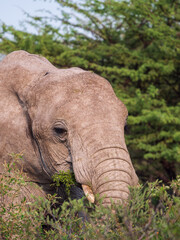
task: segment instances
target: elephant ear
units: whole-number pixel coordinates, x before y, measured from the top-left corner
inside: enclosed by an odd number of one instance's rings
[[[13,161],[9,155],[9,154],[14,153],[22,153],[24,156],[19,165],[23,166],[24,171],[28,173],[29,179],[33,181],[39,182],[40,178],[42,182],[48,182],[47,179],[44,179],[44,175],[39,159],[38,152],[34,143],[32,136],[31,121],[28,117],[27,112],[25,97],[22,97],[22,91],[25,86],[23,81],[19,81],[27,74],[28,68],[24,69],[21,64],[22,60],[23,61],[22,57],[23,55],[26,59],[29,54],[23,51],[15,52],[11,54],[4,58],[0,65],[0,131],[0,158],[1,163],[0,172],[4,171],[3,170],[3,161]],[[29,80],[27,76],[26,81]]]

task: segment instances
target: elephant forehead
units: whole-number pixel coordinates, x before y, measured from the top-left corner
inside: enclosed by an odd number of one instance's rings
[[[41,104],[43,108],[44,105],[50,105],[52,108],[52,105],[60,107],[67,103],[71,102],[72,106],[74,108],[80,104],[85,106],[94,104],[98,102],[104,102],[106,99],[106,102],[113,102],[116,98],[113,90],[111,86],[108,81],[94,74],[86,72],[82,74],[75,74],[70,77],[64,77],[60,74],[49,74],[49,76],[42,80],[32,89],[28,95],[31,102],[33,101],[35,105]]]
[[[124,105],[119,101],[114,101],[98,98],[100,97],[96,95],[95,99],[93,96],[89,97],[84,97],[72,100],[65,103],[65,104],[58,108],[58,105],[53,111],[55,115],[54,114],[55,119],[59,119],[60,118],[65,120],[71,125],[85,127],[88,125],[95,123],[102,122],[109,122],[117,124],[121,122],[124,124],[126,116],[127,116],[127,111]]]
[[[104,118],[116,119],[120,116],[127,116],[127,110],[123,103],[118,100],[111,86],[108,81],[92,73],[87,72],[82,74],[78,74],[74,76],[69,77],[60,79],[60,76],[56,74],[51,75],[45,79],[43,83],[33,91],[34,93],[34,100],[35,112],[43,118],[44,118],[44,114],[48,114],[48,119],[54,120],[59,119],[63,119],[67,120],[76,118],[80,121],[86,121],[86,119],[94,120],[98,121]],[[38,112],[37,108],[38,105]]]

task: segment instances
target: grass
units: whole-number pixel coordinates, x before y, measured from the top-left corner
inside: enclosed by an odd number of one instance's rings
[[[13,164],[5,164],[5,168],[4,172],[0,178],[0,239],[4,240],[19,239],[61,239],[65,240],[74,239],[99,239],[126,239],[139,240],[143,239],[174,240],[180,239],[180,177],[173,181],[167,186],[163,185],[162,182],[158,181],[136,187],[130,188],[130,195],[126,206],[114,205],[108,208],[103,207],[100,200],[99,205],[92,205],[86,199],[74,200],[69,199],[59,206],[57,197],[49,195],[45,198],[31,196],[31,200],[24,196],[20,199],[23,188],[27,186],[22,170],[16,169],[16,160],[22,156],[14,155],[13,157],[15,160]]]

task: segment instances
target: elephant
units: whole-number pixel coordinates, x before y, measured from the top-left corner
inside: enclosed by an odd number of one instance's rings
[[[52,191],[51,186],[52,180],[52,176],[59,171],[73,171],[77,183],[80,184],[84,193],[91,202],[95,202],[95,198],[96,194],[103,198],[102,204],[105,206],[111,205],[112,201],[122,204],[127,201],[129,194],[129,186],[133,186],[138,184],[138,179],[131,161],[129,153],[126,146],[124,134],[124,128],[128,114],[127,108],[116,96],[110,83],[105,79],[92,72],[75,67],[67,69],[59,69],[54,66],[44,57],[19,50],[8,54],[0,63],[0,159],[1,163],[0,172],[3,173],[3,162],[11,160],[8,153],[23,153],[23,159],[21,163],[23,170],[26,174],[29,181],[41,186],[41,193],[45,196]]]

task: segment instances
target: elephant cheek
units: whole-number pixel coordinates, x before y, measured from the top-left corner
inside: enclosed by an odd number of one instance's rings
[[[71,170],[71,165],[65,160],[68,159],[69,154],[67,149],[65,146],[47,141],[37,141],[38,145],[39,154],[39,158],[41,162],[41,165],[44,171],[50,178],[56,173],[60,171],[65,171]]]

